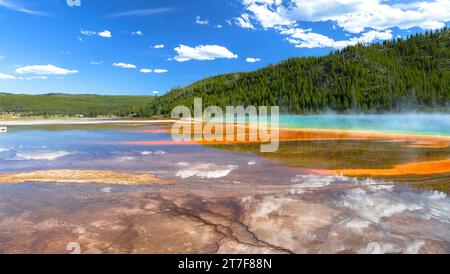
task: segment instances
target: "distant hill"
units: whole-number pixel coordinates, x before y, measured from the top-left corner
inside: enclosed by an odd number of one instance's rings
[[[317,113],[329,111],[346,112],[423,111],[449,111],[450,88],[450,31],[446,28],[439,31],[414,35],[405,40],[399,39],[369,46],[359,45],[349,47],[322,57],[293,58],[276,65],[272,65],[254,72],[226,74],[205,79],[184,88],[177,88],[154,101],[147,111],[147,115],[168,116],[174,106],[183,105],[192,107],[194,97],[202,97],[205,105],[217,105],[223,107],[229,105],[280,106],[283,113]]]
[[[203,98],[204,106],[216,105],[223,107],[230,105],[280,106],[283,113],[301,114],[334,111],[342,113],[354,112],[449,111],[450,83],[450,30],[445,28],[439,31],[414,35],[405,40],[399,39],[369,46],[359,45],[349,47],[322,57],[292,58],[280,63],[252,72],[226,74],[204,79],[184,88],[177,88],[160,97],[127,96],[74,95],[58,94],[36,95],[19,95],[0,93],[0,114],[11,113],[27,116],[76,116],[82,115],[87,117],[106,116],[126,117],[131,115],[139,117],[169,116],[173,107],[180,105],[192,107],[194,97]]]
[[[126,117],[131,115],[144,116],[143,112],[151,103],[154,97],[146,96],[112,96],[90,95],[71,95],[58,93],[41,95],[21,95],[4,93],[0,93],[0,114],[12,114],[24,116],[82,116],[87,117],[110,116]]]

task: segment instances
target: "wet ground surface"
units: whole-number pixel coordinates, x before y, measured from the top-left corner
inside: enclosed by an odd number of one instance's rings
[[[81,253],[450,253],[450,199],[445,192],[415,187],[406,180],[401,184],[381,178],[353,178],[329,174],[313,174],[308,171],[325,166],[294,165],[289,163],[307,163],[303,156],[295,160],[283,161],[280,156],[266,157],[247,149],[227,149],[208,146],[125,146],[112,143],[128,141],[167,140],[169,136],[159,131],[159,126],[151,126],[152,133],[137,133],[128,126],[115,128],[33,128],[13,130],[1,138],[0,173],[23,174],[30,171],[85,170],[124,172],[128,174],[153,174],[161,183],[126,185],[104,182],[100,184],[76,184],[63,181],[64,177],[55,176],[55,183],[17,182],[13,184],[0,180],[0,253],[70,253],[79,245]],[[372,153],[369,145],[366,152],[360,153],[365,145],[356,145],[350,158],[355,168],[386,168],[367,157]],[[435,147],[432,152],[415,153],[417,161],[442,160],[446,154]],[[402,163],[418,149],[399,152],[395,154],[402,161],[390,157],[393,163]],[[434,174],[429,176],[443,184],[447,183],[448,174]],[[323,146],[317,145],[317,163],[324,163]],[[349,144],[339,145],[332,145],[339,151],[350,151]],[[311,145],[299,144],[294,151],[303,151]],[[380,152],[382,145],[378,141],[374,147]],[[331,159],[334,168],[339,159]],[[343,158],[346,168],[352,165]],[[281,153],[286,153],[288,147],[283,147]],[[417,181],[430,179],[426,176]],[[360,163],[365,159],[369,164]]]
[[[427,193],[385,185],[376,185],[343,181],[324,185],[329,178],[303,178],[303,184],[255,187],[255,185],[227,183],[217,187],[194,182],[170,186],[136,187],[61,185],[42,185],[30,184],[1,186],[0,203],[1,216],[0,227],[0,253],[68,253],[67,247],[71,243],[78,243],[83,253],[384,253],[449,253],[450,249],[449,199],[441,193]]]

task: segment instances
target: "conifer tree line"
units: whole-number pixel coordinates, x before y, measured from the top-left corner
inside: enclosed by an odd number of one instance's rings
[[[341,113],[372,113],[418,111],[430,111],[448,112],[450,108],[449,102],[450,92],[450,29],[444,28],[437,31],[431,31],[411,36],[406,39],[397,39],[367,46],[360,44],[342,49],[320,57],[292,58],[277,64],[252,72],[226,74],[204,79],[184,88],[175,88],[162,97],[142,96],[112,96],[49,94],[45,95],[21,95],[0,93],[0,114],[19,114],[23,116],[83,116],[90,117],[107,116],[130,117],[159,117],[170,116],[173,108],[181,105],[193,108],[194,98],[203,98],[203,107],[210,106],[280,106],[281,113],[296,114],[317,114],[331,111]]]
[[[213,105],[223,107],[230,105],[255,106],[280,106],[281,112],[295,114],[321,113],[331,111],[342,113],[352,112],[367,113],[414,111],[448,111],[450,90],[450,30],[445,28],[437,31],[431,31],[421,34],[416,34],[405,39],[397,39],[367,46],[360,44],[342,49],[322,57],[292,58],[278,64],[269,66],[254,72],[226,74],[205,79],[184,88],[176,88],[164,96],[157,98],[144,113],[148,116],[170,116],[172,108],[181,104],[192,108],[194,97],[202,98],[204,107]]]

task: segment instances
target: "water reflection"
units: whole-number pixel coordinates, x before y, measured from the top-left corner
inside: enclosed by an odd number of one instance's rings
[[[67,243],[79,242],[82,252],[95,253],[340,253],[450,253],[450,199],[448,195],[449,173],[419,174],[392,176],[345,176],[318,171],[357,169],[388,169],[399,164],[447,160],[449,153],[448,146],[419,145],[425,139],[404,139],[397,136],[369,138],[365,135],[351,138],[306,140],[301,138],[282,143],[277,153],[260,154],[258,144],[208,145],[199,144],[179,145],[171,144],[166,125],[135,125],[83,126],[11,128],[9,132],[0,137],[0,253],[67,253]],[[105,176],[106,182],[94,184],[75,184],[66,178],[70,174],[89,179],[87,171],[95,171],[101,174],[122,174],[117,176]],[[121,185],[112,182],[113,177],[137,176],[144,179],[140,185]],[[29,171],[52,172],[54,183],[36,183],[37,177],[31,177]],[[7,181],[10,175],[21,176],[22,181]],[[286,134],[298,137],[304,136],[304,132],[294,131]],[[141,175],[152,175],[160,181],[155,183]]]

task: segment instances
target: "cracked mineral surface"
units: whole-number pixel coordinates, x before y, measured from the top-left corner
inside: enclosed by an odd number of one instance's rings
[[[0,253],[71,253],[74,245],[79,245],[81,253],[364,253],[450,253],[450,199],[447,194],[449,173],[411,174],[389,177],[351,177],[347,174],[333,174],[333,170],[390,170],[412,163],[445,162],[448,157],[448,148],[411,146],[410,140],[385,141],[357,140],[319,140],[282,144],[277,155],[261,155],[254,152],[252,146],[158,145],[123,145],[134,140],[150,139],[169,140],[162,126],[127,126],[117,128],[43,128],[11,129],[2,139],[0,154]]]

